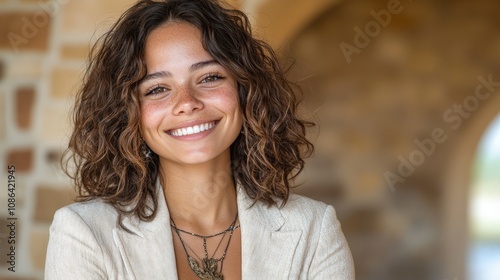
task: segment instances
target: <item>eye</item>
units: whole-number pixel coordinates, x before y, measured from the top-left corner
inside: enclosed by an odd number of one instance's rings
[[[157,95],[164,92],[167,92],[169,89],[165,87],[159,85],[155,85],[155,86],[147,90],[145,96],[151,96]]]
[[[207,75],[201,80],[201,83],[211,83],[225,78],[221,75],[217,73],[211,73]]]

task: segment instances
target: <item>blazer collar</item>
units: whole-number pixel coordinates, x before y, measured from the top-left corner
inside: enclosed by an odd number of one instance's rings
[[[177,273],[175,257],[173,246],[172,234],[170,224],[170,217],[164,197],[163,189],[157,179],[157,189],[158,208],[155,218],[149,222],[142,221],[135,215],[125,217],[123,221],[124,226],[131,232],[128,232],[118,226],[113,231],[113,237],[122,257],[129,277],[125,277],[125,279],[177,279]]]
[[[237,200],[241,233],[242,259],[242,279],[289,279],[289,275],[295,250],[302,234],[301,230],[284,229],[286,219],[279,208],[274,206],[269,207],[259,202],[253,204],[253,200],[249,197],[244,189],[238,183],[237,190]],[[176,266],[169,212],[164,198],[163,189],[158,181],[158,210],[155,218],[150,222],[143,222],[135,216],[128,216],[124,218],[123,223],[131,233],[127,232],[118,226],[113,231],[113,236],[131,279],[177,279]]]
[[[285,229],[286,222],[286,218],[278,207],[274,206],[269,207],[259,201],[253,205],[253,200],[249,198],[245,191],[242,187],[238,187],[238,203],[239,219],[241,227],[242,261],[242,280],[253,279],[290,279],[290,272],[294,254],[300,239],[302,231],[297,229]]]

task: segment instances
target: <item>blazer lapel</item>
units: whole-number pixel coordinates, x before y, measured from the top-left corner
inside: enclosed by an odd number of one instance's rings
[[[123,222],[126,227],[132,232],[130,233],[119,227],[113,229],[113,236],[115,243],[118,248],[127,271],[128,277],[125,279],[177,279],[175,256],[170,225],[170,218],[163,194],[163,189],[159,187],[157,216],[150,222],[146,222],[140,221],[136,216],[126,217]]]
[[[278,207],[267,207],[259,202],[252,206],[253,202],[242,188],[238,187],[237,195],[242,247],[242,280],[256,279],[263,280],[270,279],[274,280],[289,279],[294,254],[302,232],[299,230],[281,230],[286,221]],[[133,216],[124,218],[123,224],[131,231],[130,233],[119,227],[113,228],[113,236],[115,243],[119,250],[128,275],[125,279],[177,279],[177,275],[169,213],[163,195],[163,190],[159,185],[158,204],[158,212],[154,220],[150,222],[144,222]]]
[[[278,207],[267,207],[261,203],[257,203],[251,207],[253,202],[241,187],[238,187],[238,205],[239,217],[241,228],[242,252],[242,280],[253,279],[289,279],[289,276],[294,254],[302,232],[301,230],[289,231],[281,230],[286,221]]]

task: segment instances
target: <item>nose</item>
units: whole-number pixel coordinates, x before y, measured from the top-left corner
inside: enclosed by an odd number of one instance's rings
[[[203,108],[203,103],[197,98],[196,93],[190,86],[183,86],[178,89],[176,95],[175,104],[173,110],[173,115],[188,114],[192,114],[195,110],[199,110]]]

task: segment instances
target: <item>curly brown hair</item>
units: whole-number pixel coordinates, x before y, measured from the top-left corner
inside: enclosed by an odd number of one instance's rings
[[[138,96],[138,85],[147,72],[144,56],[146,38],[154,29],[168,21],[187,22],[197,27],[202,32],[202,44],[210,55],[233,74],[237,82],[240,105],[243,113],[243,132],[231,146],[231,163],[233,179],[238,182],[255,202],[261,201],[269,205],[285,204],[290,193],[291,181],[304,167],[304,158],[312,154],[313,146],[305,137],[306,127],[314,124],[300,119],[297,114],[298,98],[279,63],[275,53],[268,44],[253,37],[248,19],[241,11],[228,8],[214,0],[164,0],[160,1],[142,0],[127,10],[105,35],[101,36],[91,51],[82,86],[77,93],[73,116],[74,128],[64,158],[64,169],[73,180],[79,195],[77,201],[83,201],[99,198],[115,207],[121,216],[131,214],[137,215],[141,220],[148,221],[155,217],[158,204],[156,182],[159,175],[159,160],[156,154],[146,158],[141,151],[144,145],[140,133],[140,102]]]

